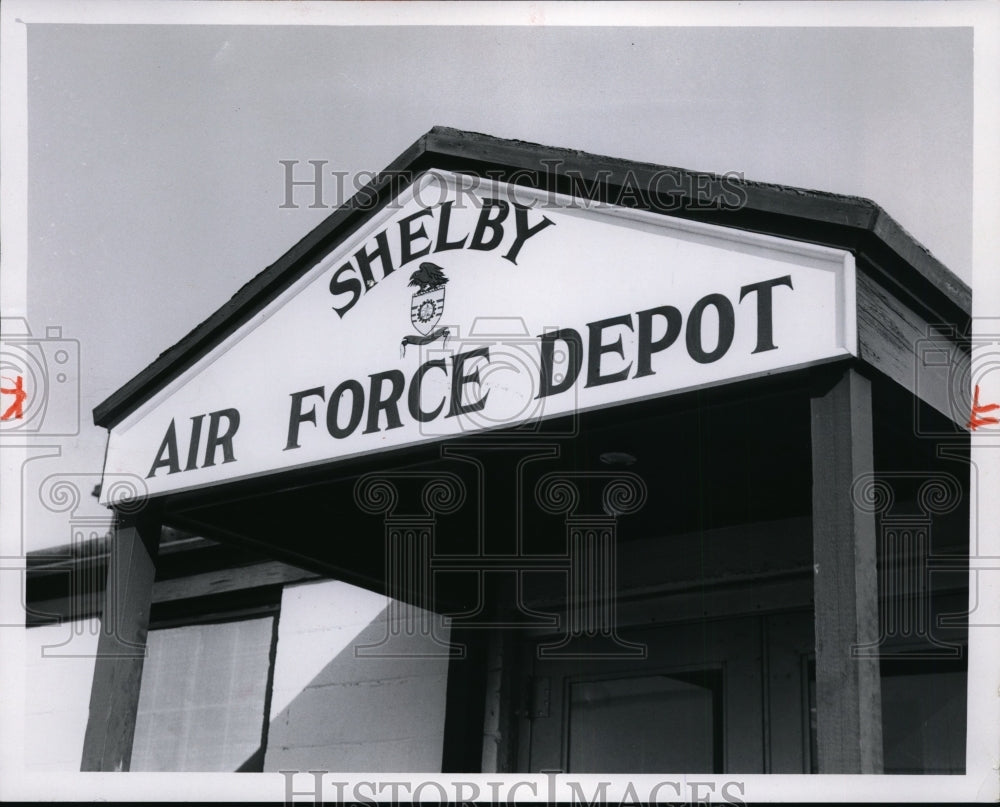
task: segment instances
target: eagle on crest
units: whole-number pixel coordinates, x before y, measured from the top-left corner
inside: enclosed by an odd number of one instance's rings
[[[411,274],[408,285],[419,287],[415,294],[419,295],[428,293],[442,286],[448,282],[448,278],[444,275],[443,268],[431,262],[423,262],[419,265],[419,269]]]

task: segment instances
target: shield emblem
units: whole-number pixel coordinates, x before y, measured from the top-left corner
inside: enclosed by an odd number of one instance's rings
[[[444,285],[422,292],[415,293],[411,299],[411,321],[414,327],[420,334],[427,336],[440,320],[444,310],[445,292]]]

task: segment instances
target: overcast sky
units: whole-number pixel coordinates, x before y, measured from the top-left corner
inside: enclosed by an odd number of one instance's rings
[[[285,196],[283,161],[328,160],[330,171],[378,171],[435,124],[619,157],[872,198],[966,282],[971,280],[973,40],[971,28],[859,28],[291,27],[31,24],[28,28],[29,207],[28,316],[35,334],[60,325],[64,336],[80,340],[83,426],[79,439],[64,442],[63,458],[38,464],[38,472],[100,473],[106,433],[91,425],[91,409],[224,303],[241,285],[288,249],[331,211],[309,209],[305,192],[299,209],[280,209]],[[29,531],[29,546],[67,542],[40,519]],[[326,202],[339,202],[331,182]]]

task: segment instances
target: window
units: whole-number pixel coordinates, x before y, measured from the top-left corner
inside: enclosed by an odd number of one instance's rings
[[[909,659],[881,660],[881,686],[884,774],[965,774],[965,752],[967,672],[964,658],[955,660]],[[815,663],[811,660],[808,664],[810,730],[811,772],[817,773]]]
[[[966,691],[966,672],[964,664],[937,661],[894,661],[882,661],[882,693],[884,768],[886,774],[965,774]]]
[[[688,771],[722,772],[722,670],[703,670],[600,680],[570,682],[569,753],[569,770],[573,772]]]
[[[130,770],[135,771],[231,771],[261,770],[267,730],[266,712],[270,684],[276,617],[271,616],[151,630],[148,635],[148,654],[144,665]]]

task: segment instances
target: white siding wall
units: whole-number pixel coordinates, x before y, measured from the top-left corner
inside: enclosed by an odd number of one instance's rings
[[[386,598],[340,582],[319,582],[285,587],[282,599],[265,771],[294,770],[437,772],[441,765],[448,661],[444,649],[427,636],[392,646],[395,650],[424,652],[435,657],[357,658],[356,646],[377,643],[387,635]],[[447,631],[439,628],[438,635],[447,640]]]
[[[435,772],[441,767],[448,660],[444,648],[426,636],[387,646],[383,651],[424,652],[432,657],[357,658],[355,647],[379,643],[387,634],[387,598],[340,582],[326,581],[285,587],[282,598],[265,770],[297,770]],[[62,625],[33,628],[26,631],[25,763],[31,771],[78,771],[81,760],[100,621],[96,618]],[[446,641],[449,633],[436,616],[438,637]]]
[[[25,682],[24,750],[25,766],[28,771],[79,771],[89,709],[90,694],[100,622],[97,618],[58,625],[32,628],[26,631],[25,659],[27,668]]]

